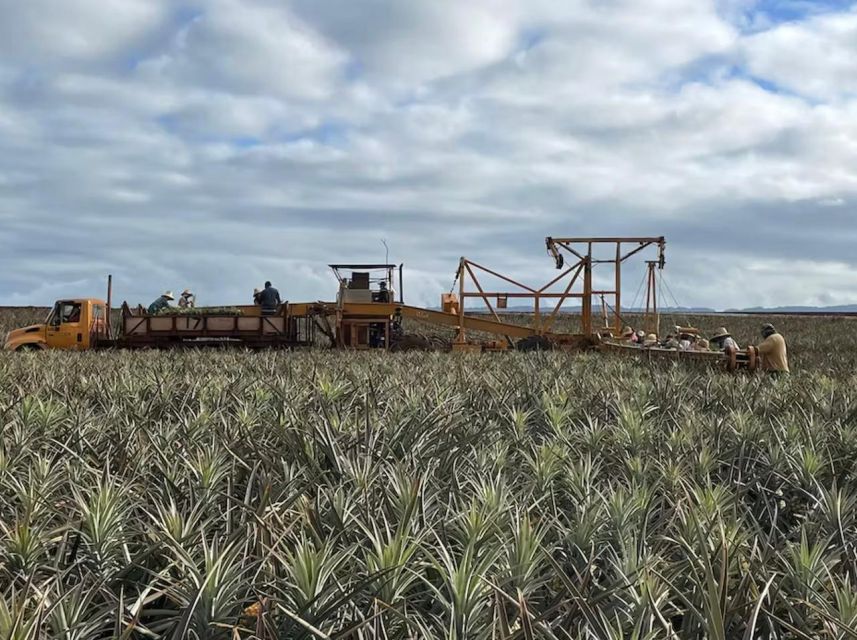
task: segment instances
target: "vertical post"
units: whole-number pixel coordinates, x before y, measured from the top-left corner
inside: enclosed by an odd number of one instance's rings
[[[400,263],[399,268],[399,303],[404,305],[403,292],[403,263]]]
[[[106,308],[106,316],[105,320],[107,333],[108,338],[112,338],[112,322],[111,318],[112,312],[112,274],[108,274],[108,278]]]
[[[541,328],[540,305],[540,294],[536,293],[534,297],[534,327],[538,335],[541,335]]]
[[[621,269],[622,265],[621,250],[621,242],[616,242],[615,283],[615,305],[614,309],[615,317],[614,323],[615,325],[616,335],[620,335],[622,330],[621,307]]]
[[[605,297],[602,293],[601,298],[601,308],[603,321],[605,329],[609,328],[609,319],[607,311],[607,306]]]
[[[647,262],[647,294],[645,323],[648,332],[659,335],[659,320],[657,306],[657,287],[656,272],[657,262]]]
[[[646,283],[646,305],[643,320],[644,329],[648,332],[651,326],[650,323],[651,295],[651,270],[647,264]]]
[[[591,243],[589,254],[585,257],[584,270],[583,296],[581,304],[582,333],[587,336],[592,336],[592,274],[591,251]]]
[[[465,343],[464,315],[465,307],[465,299],[464,295],[465,291],[464,283],[465,275],[465,258],[461,257],[459,265],[459,272],[458,276],[459,282],[459,322],[458,333],[455,342],[458,343]]]
[[[655,315],[655,335],[660,338],[661,318],[658,314],[658,283],[654,263],[652,266],[652,309]]]

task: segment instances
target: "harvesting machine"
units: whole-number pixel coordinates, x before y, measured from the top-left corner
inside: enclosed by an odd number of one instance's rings
[[[440,348],[468,352],[555,349],[574,350],[595,349],[639,357],[702,360],[734,369],[755,369],[757,360],[754,348],[726,353],[633,346],[616,340],[622,331],[621,297],[623,265],[634,256],[654,253],[646,263],[646,306],[642,321],[646,332],[657,335],[659,326],[657,272],[665,266],[665,237],[547,237],[544,244],[560,273],[541,286],[531,286],[463,257],[458,265],[452,290],[441,295],[440,308],[432,309],[405,304],[402,292],[402,264],[331,264],[338,286],[335,301],[284,302],[272,313],[265,313],[259,306],[247,305],[225,308],[197,309],[191,314],[174,310],[154,315],[122,303],[118,326],[111,321],[112,285],[109,277],[107,301],[90,297],[58,300],[44,323],[15,330],[7,334],[4,347],[11,350],[43,349],[160,348],[237,345],[249,348],[308,347],[327,343],[335,348],[358,350],[394,350]],[[404,332],[406,325],[426,325],[451,329],[455,335],[451,343],[437,343],[423,336]],[[602,326],[595,327],[593,299],[601,299]],[[569,318],[579,318],[578,330],[564,331],[559,325]],[[579,314],[567,314],[562,306],[571,301],[579,303]],[[610,273],[595,286],[592,272],[597,268]],[[498,284],[494,289],[483,285],[485,279]],[[479,303],[478,310],[468,304],[471,300]],[[517,304],[510,310],[509,300]]]

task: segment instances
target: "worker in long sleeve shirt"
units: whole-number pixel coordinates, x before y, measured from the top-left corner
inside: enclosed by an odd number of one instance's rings
[[[156,315],[164,309],[166,309],[170,307],[169,301],[175,300],[171,291],[167,291],[149,305],[147,311],[149,315]]]
[[[762,370],[775,375],[789,373],[789,369],[787,357],[787,349],[785,341],[782,335],[778,333],[772,324],[765,324],[762,328],[763,341],[757,347],[761,362]]]

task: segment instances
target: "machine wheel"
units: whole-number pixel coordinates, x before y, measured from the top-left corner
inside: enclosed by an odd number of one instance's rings
[[[44,350],[40,346],[34,343],[28,343],[20,346],[14,351],[18,352],[39,351]]]
[[[535,335],[519,340],[516,344],[516,349],[519,351],[544,351],[552,349],[552,344],[546,337]]]

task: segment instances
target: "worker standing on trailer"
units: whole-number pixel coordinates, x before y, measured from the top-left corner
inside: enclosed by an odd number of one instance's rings
[[[280,295],[277,289],[273,287],[270,281],[266,281],[264,289],[259,294],[259,302],[262,308],[262,314],[272,314],[276,313],[277,308],[281,303]]]
[[[790,373],[789,372],[786,343],[783,336],[776,331],[775,327],[772,324],[768,323],[763,326],[761,331],[763,340],[757,347],[761,360],[762,370],[774,376]]]
[[[254,288],[253,293],[253,304],[256,305],[260,305],[260,298],[261,290],[257,288]]]
[[[162,310],[170,307],[169,301],[175,300],[171,291],[166,291],[148,306],[147,311],[149,315],[156,315]]]
[[[191,308],[195,307],[195,296],[189,289],[185,289],[180,295],[178,302],[178,306],[181,308]]]

